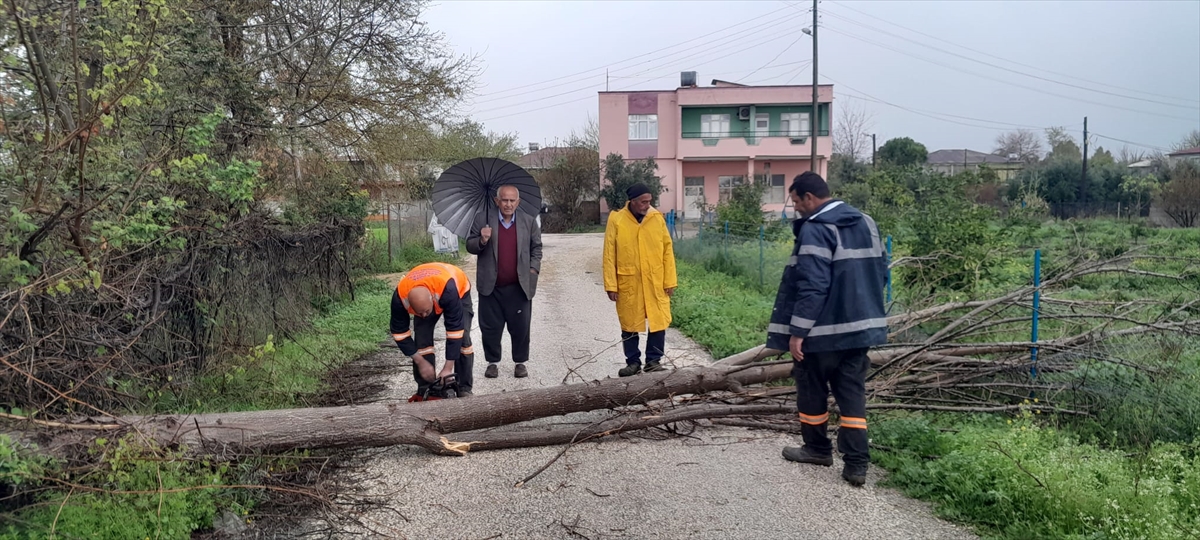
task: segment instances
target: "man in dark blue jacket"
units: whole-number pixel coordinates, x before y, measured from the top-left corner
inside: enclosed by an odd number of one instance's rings
[[[784,448],[783,455],[787,460],[829,466],[833,464],[831,444],[827,436],[827,398],[831,390],[840,410],[838,449],[843,455],[843,479],[856,486],[864,485],[869,462],[866,411],[865,380],[870,365],[867,349],[887,342],[887,325],[882,296],[886,275],[886,264],[877,226],[871,217],[841,201],[831,199],[827,183],[816,173],[806,172],[796,177],[789,189],[789,195],[801,217],[792,224],[796,240],[790,261],[784,273],[768,328],[768,348],[790,351],[793,358],[793,376],[797,385],[797,403],[804,446]]]

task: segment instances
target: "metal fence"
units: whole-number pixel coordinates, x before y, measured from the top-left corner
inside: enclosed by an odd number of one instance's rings
[[[414,203],[378,202],[365,222],[369,230],[369,241],[383,245],[379,249],[386,249],[389,264],[399,257],[400,252],[408,246],[432,247],[433,241],[429,229],[433,214],[431,204],[427,201]]]
[[[761,224],[709,221],[681,221],[668,214],[668,225],[675,240],[675,250],[677,258],[700,265],[711,271],[717,271],[745,279],[748,283],[765,290],[774,289],[778,284],[792,248],[792,238],[789,221],[777,218]]]

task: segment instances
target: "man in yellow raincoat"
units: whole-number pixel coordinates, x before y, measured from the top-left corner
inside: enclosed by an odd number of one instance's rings
[[[610,300],[616,303],[627,365],[617,373],[622,377],[635,375],[642,371],[639,333],[648,329],[645,372],[664,370],[661,364],[665,346],[665,333],[671,321],[670,299],[677,285],[676,267],[672,241],[663,214],[651,207],[652,195],[646,185],[638,183],[625,190],[629,200],[625,208],[610,213],[606,229],[603,262],[604,286]]]

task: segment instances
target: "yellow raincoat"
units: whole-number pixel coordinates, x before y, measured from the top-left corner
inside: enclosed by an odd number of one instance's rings
[[[627,207],[609,214],[605,237],[603,264],[604,284],[605,292],[618,292],[617,310],[622,332],[644,332],[648,320],[650,333],[665,330],[671,323],[670,299],[664,290],[677,288],[676,267],[672,242],[663,214],[651,206],[640,224]]]

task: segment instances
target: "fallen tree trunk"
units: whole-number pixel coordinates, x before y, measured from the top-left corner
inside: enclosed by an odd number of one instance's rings
[[[184,445],[196,451],[219,453],[225,449],[272,451],[330,448],[360,448],[412,444],[439,454],[463,454],[470,450],[505,448],[569,442],[574,436],[593,437],[692,419],[756,413],[788,411],[780,405],[694,406],[647,416],[644,410],[611,418],[582,430],[482,433],[458,438],[450,435],[571,413],[639,406],[680,395],[720,391],[739,392],[742,387],[788,377],[789,363],[752,366],[726,366],[692,367],[622,378],[441,401],[412,403],[392,401],[352,406],[164,416],[104,418],[95,419],[104,425],[133,429],[163,445]]]

